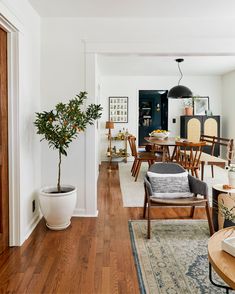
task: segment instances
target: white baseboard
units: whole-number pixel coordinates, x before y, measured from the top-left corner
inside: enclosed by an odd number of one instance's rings
[[[31,234],[41,219],[42,217],[42,213],[41,215],[40,210],[32,219],[28,226],[27,227],[26,235],[25,236],[24,241],[28,239],[28,238]]]
[[[27,227],[26,233],[23,241],[21,245],[22,245],[25,240],[27,240],[32,233],[35,228],[41,219],[42,217],[42,215],[39,211],[32,219],[31,221]],[[75,209],[73,215],[73,217],[97,217],[98,215],[98,210],[93,214],[87,214],[85,209]]]
[[[97,217],[98,215],[98,210],[95,210],[97,211],[93,214],[88,214],[85,209],[75,209],[73,215],[73,217]]]

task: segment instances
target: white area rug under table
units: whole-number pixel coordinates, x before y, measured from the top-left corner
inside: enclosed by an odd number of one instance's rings
[[[148,163],[142,163],[140,172],[138,178],[136,182],[134,181],[134,177],[131,176],[131,172],[132,162],[123,163],[119,163],[119,173],[121,190],[122,194],[123,204],[124,207],[143,207],[144,201],[144,187],[143,183],[144,181],[144,177],[148,169]],[[214,178],[212,178],[211,171],[211,167],[206,165],[205,166],[204,181],[208,184],[209,190],[209,198],[212,205],[212,186],[216,184],[224,184],[228,183],[227,171],[219,167],[214,166]]]

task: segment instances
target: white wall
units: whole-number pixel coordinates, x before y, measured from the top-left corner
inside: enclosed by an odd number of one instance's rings
[[[235,31],[230,28],[234,26],[234,20],[225,20],[221,23],[217,20],[191,19],[178,20],[172,19],[163,20],[145,19],[117,19],[51,18],[42,19],[41,52],[40,57],[40,20],[38,16],[26,0],[2,0],[0,4],[6,8],[13,19],[20,23],[21,30],[19,36],[19,56],[20,60],[19,69],[20,78],[19,82],[20,112],[19,130],[20,134],[20,173],[21,241],[25,239],[36,222],[37,213],[31,214],[31,202],[35,195],[36,189],[42,184],[54,184],[57,176],[57,155],[53,150],[49,150],[46,144],[41,144],[32,124],[35,111],[49,109],[60,101],[65,101],[86,87],[85,82],[85,62],[84,53],[86,49],[83,40],[100,44],[107,42],[114,48],[119,41],[119,50],[123,44],[136,52],[137,48],[132,42],[141,42],[145,45],[155,41],[155,46],[149,45],[149,53],[162,53],[166,52],[169,54],[179,52],[193,53],[208,52],[235,52],[234,41],[228,38],[235,38]],[[95,197],[86,200],[85,181],[85,173],[90,174],[86,169],[85,155],[91,150],[85,150],[85,135],[81,134],[80,138],[72,144],[68,157],[63,160],[63,169],[62,174],[63,182],[75,184],[78,188],[78,198],[77,209],[86,210],[87,201],[97,202]],[[156,84],[152,81],[147,85],[142,84],[135,86],[135,91],[130,94],[119,89],[118,94],[136,98],[136,90],[145,87],[156,89]],[[42,164],[41,168],[40,146],[42,146]],[[163,83],[161,87],[169,87],[169,83]],[[136,100],[131,107],[136,110]],[[190,85],[186,78],[184,78],[185,84]],[[134,128],[130,125],[130,131],[135,132]],[[133,117],[135,120],[135,112],[131,109]],[[199,93],[210,95],[207,88],[205,93]],[[215,106],[214,114],[219,108]],[[141,52],[141,45],[137,51]],[[175,84],[175,77],[171,84]],[[40,86],[40,75],[41,77],[41,89]],[[213,37],[213,42],[209,39]]]
[[[221,106],[222,108],[221,77],[219,76],[192,76],[190,77],[184,77],[182,84],[187,86],[192,90],[194,95],[205,96],[209,96],[209,103],[210,109],[214,115],[222,115]],[[180,116],[184,114],[183,108],[184,108],[183,102],[176,99],[169,99],[168,110],[169,108],[168,128],[174,136],[180,136]],[[176,118],[176,122],[175,125],[172,121],[173,118]]]
[[[222,77],[222,112],[223,116],[222,133],[223,137],[227,138],[231,138],[235,139],[235,112],[234,114],[235,106],[235,98],[234,100],[235,94],[234,96],[235,90],[235,71],[234,71],[227,74]]]
[[[42,109],[50,109],[56,102],[65,101],[85,88],[85,52],[96,53],[104,52],[108,53],[119,52],[125,53],[142,52],[156,54],[166,54],[173,55],[177,53],[203,54],[235,51],[234,39],[230,40],[235,36],[234,31],[230,29],[233,24],[232,20],[224,20],[222,24],[214,20],[196,19],[166,19],[144,19],[132,19],[72,18],[43,18],[42,23],[42,75]],[[63,169],[62,174],[63,182],[70,182],[78,187],[78,201],[77,208],[86,211],[86,203],[96,200],[96,196],[89,198],[86,194],[84,175],[87,171],[84,153],[89,152],[90,147],[85,145],[85,138],[83,134],[72,146],[67,159],[63,159]],[[43,147],[42,160],[42,184],[54,184],[56,179],[56,172],[57,156],[53,150],[48,150],[46,143]],[[112,80],[113,88],[118,89],[113,95],[126,95],[130,97],[136,97],[136,90],[145,87],[156,89],[156,81],[152,80],[148,85],[141,84],[135,85],[132,90],[124,90],[123,85],[120,81]],[[169,77],[161,86],[166,89],[175,84],[178,78],[172,77],[170,82]],[[214,96],[214,91],[209,91],[205,84],[200,89],[200,94]],[[131,106],[132,120],[136,122],[136,99]],[[104,114],[100,128],[104,128],[104,122],[108,117]],[[130,131],[135,132],[136,127],[130,126]],[[191,85],[184,77],[184,84]],[[95,181],[91,178],[91,185],[96,185]],[[214,114],[218,111],[219,107],[215,106]],[[107,98],[111,91],[103,96]],[[139,42],[138,46],[133,42]]]
[[[84,50],[81,36],[76,34],[77,28],[70,27],[66,21],[66,26],[63,25],[64,20],[44,20],[42,23],[42,40],[41,44],[42,56],[41,69],[42,73],[41,77],[42,81],[41,96],[41,110],[48,110],[53,109],[55,104],[59,102],[66,102],[81,91],[85,90],[84,81],[85,72],[84,71]],[[85,136],[83,132],[76,141],[72,143],[68,152],[68,156],[62,158],[62,170],[61,179],[64,184],[68,183],[74,185],[78,188],[78,194],[77,209],[85,209],[86,204],[85,193]],[[42,155],[42,185],[55,185],[57,177],[57,167],[58,155],[56,151],[48,148],[47,142],[43,143]]]
[[[101,79],[101,103],[104,109],[101,121],[100,152],[101,160],[107,160],[106,154],[107,146],[107,136],[105,135],[107,132],[104,128],[106,119],[108,121],[108,113],[109,105],[108,107],[109,96],[129,96],[129,114],[128,123],[116,123],[114,131],[112,129],[113,135],[123,128],[128,128],[129,132],[137,136],[138,134],[138,100],[139,90],[167,90],[176,85],[179,77],[167,76],[143,76],[139,77],[135,76],[103,76]],[[215,114],[221,114],[221,78],[217,76],[189,76],[184,78],[182,84],[188,86],[195,94],[203,96],[210,96],[210,107],[214,115]],[[168,104],[169,111],[168,128],[173,136],[180,136],[180,115],[183,115],[183,100],[169,99]],[[176,124],[171,123],[173,118],[176,118]]]
[[[19,168],[20,186],[20,213],[21,217],[20,222],[20,244],[24,241],[31,232],[38,220],[39,215],[38,206],[36,202],[37,207],[36,211],[32,213],[32,200],[36,198],[36,190],[41,186],[41,157],[40,159],[41,150],[38,136],[35,131],[33,124],[35,116],[35,111],[40,110],[40,23],[40,19],[38,15],[29,4],[27,0],[3,0],[1,6],[3,15],[9,20],[20,30],[19,35],[19,122],[19,154],[20,164]]]

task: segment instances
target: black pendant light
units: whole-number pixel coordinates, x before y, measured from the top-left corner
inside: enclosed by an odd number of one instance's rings
[[[184,61],[184,59],[178,59],[174,60],[178,63],[178,68],[181,75],[181,76],[178,82],[178,85],[170,89],[167,96],[169,98],[182,98],[191,97],[192,95],[192,91],[188,88],[182,85],[179,85],[181,80],[183,77],[183,75],[180,67],[180,63]]]

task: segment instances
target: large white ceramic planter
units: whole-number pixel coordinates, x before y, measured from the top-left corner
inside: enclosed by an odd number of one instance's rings
[[[62,230],[66,228],[70,225],[71,221],[71,217],[75,208],[77,197],[77,189],[73,186],[68,185],[64,185],[62,188],[63,193],[55,193],[57,189],[54,187],[48,187],[42,188],[39,192],[39,202],[42,213],[46,220],[47,227],[53,230]]]

